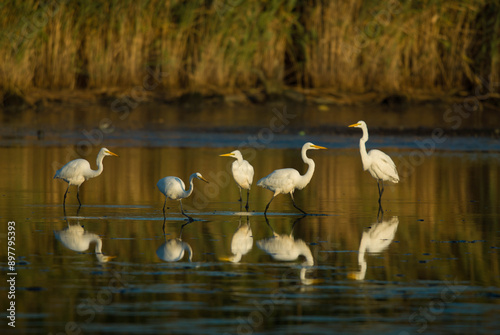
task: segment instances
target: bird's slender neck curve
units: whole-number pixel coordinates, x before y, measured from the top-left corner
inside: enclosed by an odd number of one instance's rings
[[[98,168],[97,170],[92,170],[90,178],[96,177],[100,175],[103,171],[103,160],[105,156],[106,155],[102,152],[99,152],[99,153],[96,159],[96,163]]]
[[[359,144],[360,148],[360,152],[364,170],[367,170],[370,165],[370,157],[369,157],[367,152],[365,143],[368,141],[369,136],[367,127],[364,124],[362,127],[363,135],[360,140]]]
[[[191,175],[189,179],[189,189],[185,190],[185,197],[189,197],[193,191],[193,179],[197,177],[196,173],[195,173]]]
[[[311,180],[315,170],[315,164],[313,160],[311,158],[307,157],[307,151],[308,149],[304,147],[301,152],[302,158],[305,164],[309,165],[308,169],[304,175],[301,175],[301,179],[297,185],[299,189],[301,189],[307,185],[310,181]]]

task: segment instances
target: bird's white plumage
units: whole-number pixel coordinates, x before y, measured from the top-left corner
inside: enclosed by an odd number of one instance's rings
[[[168,198],[173,200],[177,200],[186,197],[186,190],[184,182],[180,178],[172,176],[168,176],[159,180],[157,184],[158,189]]]
[[[68,183],[68,187],[64,196],[63,206],[65,205],[66,195],[70,186],[73,185],[80,187],[83,182],[91,178],[97,177],[102,173],[103,169],[103,160],[105,156],[119,156],[105,148],[102,148],[99,152],[97,156],[96,162],[98,169],[93,171],[90,164],[87,160],[83,159],[76,159],[71,161],[55,172],[54,179],[61,179]],[[78,190],[77,196],[78,200],[81,206],[80,200],[78,196],[79,192]]]
[[[369,137],[366,123],[363,121],[358,121],[357,123],[349,126],[349,127],[361,128],[363,132],[363,136],[360,140],[360,152],[364,170],[369,172],[375,179],[385,181],[390,181],[394,183],[399,183],[399,176],[394,162],[388,155],[381,151],[374,148],[367,153],[365,144]]]
[[[307,184],[304,185],[304,183],[300,184],[298,182],[302,176],[300,174],[298,171],[292,168],[282,168],[274,171],[267,176],[263,178],[258,181],[257,185],[267,189],[277,194],[283,194],[292,193],[296,189],[300,189],[304,188]]]
[[[301,152],[301,156],[305,164],[309,165],[307,172],[303,176],[296,170],[291,168],[287,168],[276,170],[271,173],[257,182],[257,186],[263,187],[275,193],[273,197],[266,207],[264,214],[266,213],[268,208],[274,197],[280,194],[290,194],[295,207],[305,213],[304,211],[297,207],[293,198],[293,192],[297,189],[301,190],[309,183],[314,173],[315,167],[315,162],[306,155],[308,149],[327,149],[324,147],[318,146],[312,143],[308,142],[303,145]]]
[[[71,185],[79,186],[85,181],[90,178],[89,171],[92,170],[90,165],[88,161],[84,159],[76,159],[69,162],[56,172],[54,178],[58,178],[63,180]]]
[[[166,198],[174,200],[180,200],[190,196],[193,190],[193,179],[198,179],[203,181],[208,182],[200,173],[193,173],[189,179],[190,188],[186,190],[184,182],[180,178],[173,176],[164,177],[157,182],[157,186],[160,192],[164,194]]]
[[[240,161],[237,160],[232,163],[232,171],[233,177],[238,186],[244,189],[250,190],[253,181],[254,171],[253,167],[248,161],[244,160]]]
[[[381,151],[376,149],[371,149],[368,153],[369,158],[370,156],[371,164],[368,170],[372,176],[376,179],[387,181],[390,181],[394,183],[399,183],[399,178],[395,163],[393,161],[388,155]]]

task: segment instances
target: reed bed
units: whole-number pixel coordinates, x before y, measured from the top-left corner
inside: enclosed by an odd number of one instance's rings
[[[144,85],[153,77],[161,78],[161,89],[181,89],[191,91],[229,92],[259,88],[268,93],[280,93],[284,87],[313,88],[327,88],[341,92],[379,92],[410,95],[416,92],[436,92],[451,93],[499,82],[500,16],[500,1],[472,0],[373,1],[351,0],[272,0],[268,1],[216,0],[168,1],[152,0],[96,2],[88,0],[6,1],[1,4],[0,29],[0,92],[27,92],[32,88],[55,89],[103,89]],[[497,93],[500,85],[491,85]]]

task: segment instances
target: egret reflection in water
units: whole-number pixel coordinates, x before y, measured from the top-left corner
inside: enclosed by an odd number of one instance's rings
[[[293,235],[293,230],[297,223],[301,221],[305,216],[305,214],[294,221],[290,234],[277,234],[271,226],[267,218],[266,217],[266,222],[273,234],[273,236],[257,241],[256,243],[259,248],[268,254],[274,259],[278,261],[295,261],[301,256],[305,257],[305,261],[301,265],[299,273],[300,282],[304,285],[310,285],[321,281],[317,279],[309,279],[305,277],[307,273],[314,264],[314,258],[310,249],[306,242],[300,239],[295,239]]]
[[[274,236],[257,241],[256,243],[259,248],[268,254],[274,259],[280,261],[292,261],[297,260],[300,256],[304,256],[306,260],[302,265],[314,266],[314,260],[310,248],[303,240],[294,238],[293,233],[293,227],[305,216],[302,216],[294,222],[290,235],[284,234],[277,234],[271,226],[266,217],[266,221]]]
[[[381,221],[372,224],[370,228],[363,232],[358,253],[358,263],[360,267],[359,271],[352,272],[347,275],[350,279],[363,280],[365,277],[367,268],[366,253],[373,254],[378,254],[387,249],[393,240],[398,227],[399,221],[398,216],[394,216],[388,220],[383,220],[383,216]]]
[[[164,234],[165,242],[158,247],[156,251],[156,255],[162,260],[168,262],[176,262],[180,260],[184,257],[185,253],[187,250],[189,263],[192,261],[193,252],[191,246],[187,243],[182,240],[182,234],[184,227],[190,223],[189,222],[182,225],[180,231],[178,238],[167,239],[164,231],[165,223],[163,226],[163,230]]]
[[[249,220],[250,216],[246,216],[246,223],[242,225],[242,218],[240,217],[239,221],[239,225],[232,237],[231,244],[231,251],[233,255],[225,258],[221,258],[222,261],[228,261],[234,263],[240,262],[241,258],[245,255],[252,249],[253,245],[253,234]]]
[[[63,246],[71,250],[82,253],[88,250],[90,246],[90,244],[95,243],[95,252],[97,260],[102,263],[106,263],[117,256],[107,256],[102,253],[102,240],[97,234],[85,231],[84,227],[79,224],[79,221],[75,224],[70,224],[66,218],[67,223],[67,227],[63,229],[58,231],[54,231],[54,234],[57,240],[59,240]]]

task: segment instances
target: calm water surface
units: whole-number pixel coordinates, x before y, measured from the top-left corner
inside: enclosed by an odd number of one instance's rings
[[[401,183],[386,186],[382,213],[378,213],[376,181],[362,169],[357,147],[358,131],[351,137],[316,136],[313,142],[331,149],[308,152],[318,165],[311,183],[294,196],[299,206],[313,215],[300,216],[288,196],[280,195],[272,202],[267,219],[261,214],[272,193],[254,186],[256,181],[276,168],[293,167],[305,172],[299,148],[309,137],[299,134],[277,136],[264,147],[246,151],[256,169],[249,212],[240,209],[237,186],[227,172],[232,160],[217,155],[230,151],[250,135],[222,135],[215,133],[199,134],[202,145],[171,146],[138,142],[109,138],[105,145],[121,156],[104,158],[104,174],[83,184],[80,195],[84,205],[78,210],[75,188],[69,193],[65,214],[61,205],[66,183],[52,179],[56,168],[77,150],[77,142],[72,147],[55,145],[48,138],[35,145],[24,137],[24,145],[14,145],[9,138],[0,150],[0,215],[6,227],[8,221],[16,221],[16,329],[9,327],[5,317],[7,286],[2,284],[2,333],[103,334],[167,333],[172,334],[371,333],[405,334],[498,333],[500,309],[500,157],[495,140],[483,139],[483,143],[493,143],[482,150],[436,150],[428,155],[410,138],[386,139],[374,137],[369,144],[385,148],[399,167]],[[200,172],[211,184],[196,181],[194,194],[184,202],[184,209],[197,220],[187,225],[176,202],[169,201],[163,235],[163,197],[155,186],[158,179],[171,174],[186,180],[192,172]],[[0,236],[3,274],[8,272],[6,257],[7,231],[4,227]],[[87,156],[93,166],[98,147],[90,147]],[[457,144],[469,139],[453,139]]]

